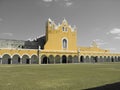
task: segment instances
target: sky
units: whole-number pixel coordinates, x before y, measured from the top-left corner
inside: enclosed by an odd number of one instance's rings
[[[120,52],[120,0],[0,0],[0,38],[3,39],[9,39],[24,40],[33,39],[42,35],[45,34],[46,27],[46,23],[49,17],[50,18],[56,23],[56,24],[61,23],[64,18],[68,21],[68,23],[72,26],[76,25],[77,29],[77,45],[80,46],[87,46],[89,47],[93,41],[96,41],[100,48],[107,49],[111,50],[111,52]]]

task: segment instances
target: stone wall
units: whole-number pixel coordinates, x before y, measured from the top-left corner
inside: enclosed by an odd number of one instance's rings
[[[37,42],[30,41],[16,40],[2,39],[0,39],[0,48],[9,48],[22,49],[37,49],[38,47],[38,46]]]

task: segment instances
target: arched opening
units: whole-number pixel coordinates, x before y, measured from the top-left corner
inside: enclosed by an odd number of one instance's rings
[[[48,59],[46,55],[42,55],[41,60],[41,64],[47,64],[48,63]]]
[[[112,55],[111,60],[111,62],[114,62],[114,57]]]
[[[84,61],[84,56],[81,56],[80,58],[80,62],[83,63]]]
[[[78,63],[78,56],[75,55],[73,58],[74,63]]]
[[[115,57],[115,62],[117,62],[118,61],[118,57],[116,55]]]
[[[38,64],[39,62],[38,56],[34,55],[32,55],[31,60],[31,64]]]
[[[22,58],[22,64],[30,64],[30,59],[28,55],[23,55]]]
[[[91,62],[89,60],[89,56],[86,56],[86,62]]]
[[[69,55],[68,58],[68,63],[72,63],[73,61],[71,60],[73,60],[71,55]]]
[[[4,56],[3,54],[2,60],[2,64],[11,64],[12,61],[10,55],[6,54]]]
[[[67,58],[64,54],[62,57],[62,63],[67,63]]]
[[[52,55],[51,54],[48,58],[50,64],[54,64],[54,56]]]
[[[103,62],[106,62],[106,58],[107,59],[105,55],[104,58]]]
[[[108,56],[107,61],[108,62],[112,61],[110,60],[110,56]]]
[[[0,64],[2,64],[2,59],[0,55]]]
[[[98,61],[98,56],[96,56],[94,58],[96,64]]]
[[[63,39],[62,41],[62,45],[63,49],[67,49],[68,45],[67,47],[68,44],[67,39]]]
[[[14,55],[12,58],[12,63],[15,64],[20,64],[20,56],[18,55]]]
[[[102,56],[99,57],[99,62],[102,62],[103,60]]]
[[[57,55],[55,57],[55,63],[58,64],[60,63],[60,57],[61,56]]]
[[[120,56],[118,56],[118,62],[120,62]]]
[[[95,57],[93,56],[91,56],[91,62],[94,63],[95,61]]]
[[[91,56],[91,62],[93,63],[97,63],[98,61],[98,56]]]

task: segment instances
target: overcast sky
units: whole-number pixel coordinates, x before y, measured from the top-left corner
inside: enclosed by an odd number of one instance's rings
[[[80,46],[90,46],[90,45],[94,39],[100,47],[105,49],[109,49],[113,52],[120,52],[120,0],[0,0],[0,38],[11,39],[25,40],[35,38],[44,34],[45,32],[45,26],[46,22],[49,17],[57,24],[62,22],[63,18],[67,18],[66,19],[71,26],[76,25],[77,29],[77,45]]]

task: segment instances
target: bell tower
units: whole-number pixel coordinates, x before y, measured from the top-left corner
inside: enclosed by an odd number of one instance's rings
[[[77,50],[76,39],[76,29],[75,25],[74,27],[71,27],[68,23],[66,19],[63,20],[61,24],[57,25],[50,19],[48,19],[46,29],[46,41],[47,41],[45,45],[45,49],[48,50]]]

